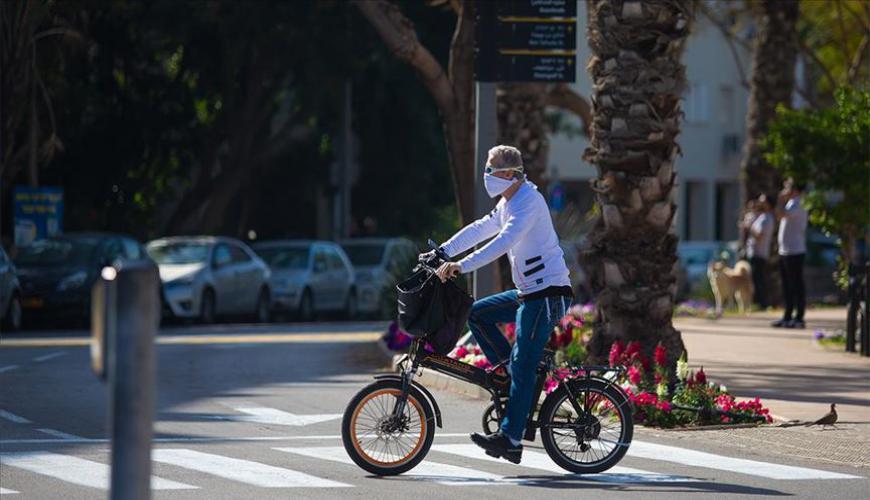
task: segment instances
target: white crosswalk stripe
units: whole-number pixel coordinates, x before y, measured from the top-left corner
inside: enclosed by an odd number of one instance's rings
[[[444,485],[456,486],[510,484],[519,482],[507,480],[503,476],[470,468],[428,461],[424,460],[409,472],[404,473],[402,477],[412,477],[416,479],[432,481]],[[276,450],[301,455],[308,457],[338,462],[356,467],[356,464],[352,461],[343,447],[290,447],[286,448],[273,448]]]
[[[606,472],[595,474],[585,474],[581,477],[586,480],[616,483],[684,482],[695,480],[687,477],[655,473],[627,467],[615,466]],[[433,451],[441,452],[483,460],[507,464],[504,460],[489,456],[478,446],[471,444],[459,444],[449,445],[436,445],[432,447]],[[547,455],[543,453],[524,450],[520,466],[562,474],[572,474],[557,465]]]
[[[78,485],[101,489],[108,489],[110,470],[108,465],[72,456],[54,453],[37,451],[30,451],[26,452],[5,452],[0,455],[0,463],[8,466],[22,469]],[[157,477],[152,475],[151,482],[152,489],[159,490],[195,489],[198,487]]]
[[[838,479],[855,479],[861,477],[852,475],[794,466],[790,466],[724,456],[683,448],[645,442],[633,441],[627,454],[634,457],[671,462],[684,465],[714,469],[779,480]]]
[[[17,494],[20,492],[13,490],[0,487],[0,495],[6,495]]]
[[[313,476],[305,473],[252,461],[234,458],[186,449],[155,449],[152,454],[153,461],[165,463],[260,487],[271,488],[296,487],[312,487],[316,488],[335,487],[350,487],[350,485]]]

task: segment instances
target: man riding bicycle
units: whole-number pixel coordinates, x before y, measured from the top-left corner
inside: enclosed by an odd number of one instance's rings
[[[469,273],[508,253],[515,289],[477,300],[472,307],[468,321],[472,334],[493,366],[506,362],[511,381],[506,413],[497,433],[489,435],[471,434],[472,441],[494,456],[502,457],[514,463],[520,463],[522,451],[521,439],[531,410],[537,366],[556,323],[565,315],[573,297],[568,271],[546,201],[534,184],[526,180],[520,151],[512,146],[500,145],[490,149],[484,175],[484,185],[491,198],[502,196],[495,208],[487,215],[463,228],[440,247],[448,256],[455,257],[491,237],[487,244],[457,262],[448,262],[441,265],[436,273],[442,281],[461,273]],[[512,349],[496,324],[516,322],[516,339]]]

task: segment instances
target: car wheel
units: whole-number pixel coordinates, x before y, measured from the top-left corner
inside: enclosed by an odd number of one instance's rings
[[[270,295],[268,289],[262,288],[259,293],[256,304],[255,315],[256,321],[259,323],[268,323],[271,318],[271,306]]]
[[[202,324],[211,324],[215,322],[216,313],[215,304],[215,296],[213,290],[207,288],[203,293],[200,306],[200,315],[199,319]]]
[[[358,315],[358,302],[355,290],[351,289],[348,294],[345,304],[344,311],[345,318],[349,320],[355,319]]]
[[[305,289],[301,298],[300,303],[298,314],[299,318],[303,321],[312,321],[314,317],[314,301],[312,293],[309,289]]]
[[[6,311],[5,312],[3,324],[4,330],[9,331],[17,331],[21,329],[22,323],[22,305],[19,297],[16,293],[10,300]]]

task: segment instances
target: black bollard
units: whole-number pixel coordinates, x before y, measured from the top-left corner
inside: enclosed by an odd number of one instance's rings
[[[92,326],[92,362],[95,373],[103,379],[108,374],[109,388],[109,432],[111,439],[111,467],[110,500],[150,500],[151,450],[155,396],[155,356],[154,347],[160,312],[159,288],[160,282],[156,266],[150,261],[126,262],[118,268],[105,267],[93,291]]]

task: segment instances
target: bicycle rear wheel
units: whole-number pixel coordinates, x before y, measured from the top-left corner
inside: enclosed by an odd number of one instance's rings
[[[560,467],[575,473],[598,473],[606,470],[618,463],[628,450],[633,434],[633,424],[630,403],[621,390],[599,379],[570,381],[571,390],[581,411],[576,410],[568,390],[563,385],[548,396],[541,407],[539,418],[543,445],[548,454]]]
[[[404,411],[398,419],[392,417],[396,402],[402,391],[402,383],[397,380],[380,380],[360,390],[346,407],[342,423],[342,440],[347,453],[356,464],[368,472],[381,476],[401,474],[415,467],[427,454],[434,438],[434,413],[428,400],[416,388],[410,387]]]

